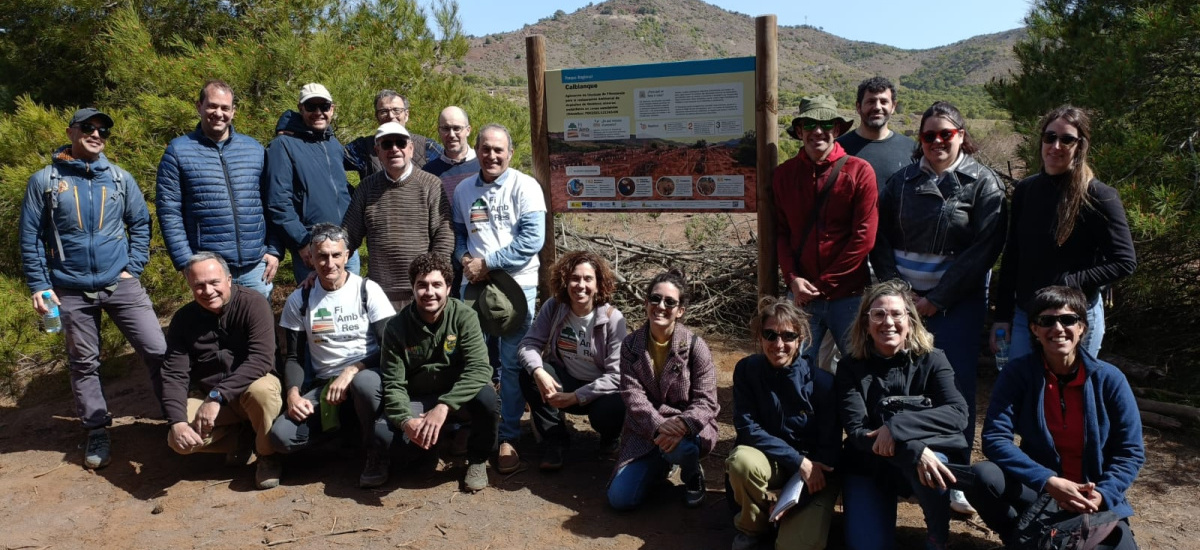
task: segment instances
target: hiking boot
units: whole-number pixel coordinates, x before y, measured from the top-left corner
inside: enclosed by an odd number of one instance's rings
[[[486,467],[486,462],[477,462],[469,464],[463,480],[464,487],[464,491],[470,493],[474,493],[482,490],[488,486],[488,479]]]
[[[954,512],[965,515],[975,515],[977,512],[969,502],[962,491],[958,490],[950,490],[950,507]]]
[[[282,460],[276,455],[269,455],[267,456],[258,456],[256,470],[256,487],[259,489],[270,489],[279,486],[282,469]]]
[[[86,469],[98,469],[107,466],[111,461],[110,450],[111,452],[111,443],[109,435],[106,428],[101,427],[93,429],[88,432],[87,441],[83,464]]]
[[[359,487],[364,488],[372,488],[380,486],[384,484],[388,481],[389,475],[390,459],[377,449],[371,449],[367,454],[365,465],[359,479]]]
[[[696,507],[703,503],[706,489],[705,484],[705,476],[702,468],[699,468],[696,474],[690,479],[685,481],[685,490],[684,501],[686,506],[690,508]]]
[[[509,442],[505,441],[500,444],[497,456],[497,469],[500,474],[508,474],[516,471],[520,464],[520,458],[514,446]]]
[[[543,446],[541,461],[538,468],[543,471],[555,471],[559,470],[563,467],[564,459],[564,446],[560,444],[551,443]]]
[[[739,531],[734,538],[731,546],[732,550],[753,550],[760,547],[761,537],[757,536],[749,535]]]

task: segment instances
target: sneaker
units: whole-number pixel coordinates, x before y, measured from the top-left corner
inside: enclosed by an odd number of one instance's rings
[[[86,469],[98,469],[107,466],[111,461],[110,450],[111,452],[111,443],[109,435],[106,428],[102,427],[93,429],[88,432],[87,442],[83,464]]]
[[[969,502],[962,491],[958,490],[950,490],[950,507],[954,512],[965,515],[975,515],[977,512]]]
[[[736,534],[733,540],[732,546],[732,550],[752,550],[758,548],[761,541],[761,537],[749,535],[739,531]]]
[[[479,462],[469,464],[463,480],[464,488],[465,492],[474,493],[482,490],[488,486],[488,479],[486,467],[486,462]]]
[[[268,456],[258,456],[257,460],[256,475],[256,487],[259,489],[269,489],[277,487],[279,484],[282,471],[282,461],[277,455],[270,455]]]
[[[375,448],[367,452],[366,462],[359,479],[359,487],[364,488],[371,488],[380,486],[388,482],[390,462],[389,458]]]
[[[686,507],[693,508],[698,506],[704,501],[706,489],[705,484],[705,476],[702,468],[700,468],[695,476],[685,482],[685,492],[684,499]]]
[[[514,472],[518,469],[520,462],[519,454],[511,443],[505,441],[500,444],[497,456],[497,469],[500,474],[508,474]]]
[[[563,467],[564,459],[564,445],[551,443],[543,446],[541,461],[538,468],[543,471],[554,471],[559,470]]]

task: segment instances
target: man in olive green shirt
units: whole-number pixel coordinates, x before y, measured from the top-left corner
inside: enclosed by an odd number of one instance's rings
[[[468,467],[463,485],[467,492],[475,492],[487,487],[486,460],[496,451],[499,420],[499,399],[490,382],[492,373],[485,342],[476,313],[461,301],[449,297],[449,283],[454,271],[447,256],[434,253],[426,253],[415,258],[410,264],[409,275],[415,299],[390,321],[383,336],[381,361],[384,413],[387,429],[403,432],[403,441],[425,450],[434,449],[448,417],[469,421],[471,425],[467,446]]]

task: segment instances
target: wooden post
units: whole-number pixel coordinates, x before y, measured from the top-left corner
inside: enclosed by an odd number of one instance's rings
[[[543,247],[539,253],[540,261],[538,291],[539,296],[543,301],[549,297],[550,268],[556,259],[555,231],[554,216],[551,211],[550,166],[545,86],[546,59],[545,54],[545,38],[541,35],[526,36],[527,77],[530,119],[530,135],[532,147],[532,162],[533,176],[541,185],[547,207],[545,223],[545,239]]]
[[[756,34],[756,60],[755,121],[757,141],[757,179],[758,275],[758,297],[776,294],[778,286],[778,262],[776,249],[774,199],[771,185],[773,174],[778,163],[778,105],[777,24],[775,15],[766,15],[755,18]]]

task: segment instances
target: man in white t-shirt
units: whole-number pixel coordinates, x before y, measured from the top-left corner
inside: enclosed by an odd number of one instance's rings
[[[343,417],[340,407],[348,401],[360,426],[367,452],[367,460],[358,484],[363,487],[375,487],[387,482],[389,464],[385,450],[391,445],[390,431],[374,429],[375,421],[380,418],[382,390],[379,368],[380,344],[385,326],[395,312],[387,296],[378,284],[347,271],[345,266],[350,254],[347,245],[348,235],[343,227],[322,222],[313,227],[309,244],[312,260],[316,270],[316,283],[308,288],[299,288],[290,295],[281,314],[280,325],[287,332],[286,363],[284,377],[285,410],[273,424],[270,434],[271,444],[278,453],[293,453],[322,440],[321,436],[337,430]]]
[[[535,179],[509,166],[513,153],[513,143],[508,130],[502,125],[488,124],[478,131],[475,148],[480,167],[479,173],[462,181],[456,188],[452,204],[452,218],[456,241],[454,259],[463,265],[464,284],[487,281],[491,270],[504,270],[521,286],[527,300],[527,313],[519,331],[499,337],[501,417],[497,470],[502,473],[514,472],[520,464],[515,445],[520,435],[520,420],[526,405],[519,386],[518,345],[530,326],[534,312],[539,263],[538,255],[544,243],[546,204],[541,187]]]

